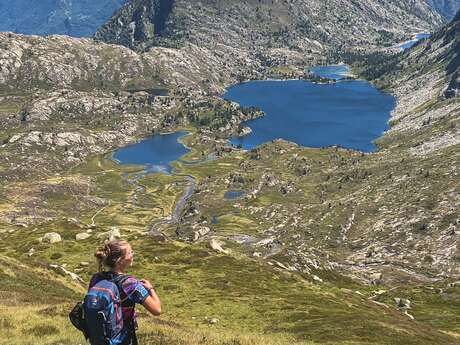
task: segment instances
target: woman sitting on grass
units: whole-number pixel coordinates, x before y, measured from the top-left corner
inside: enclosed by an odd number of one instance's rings
[[[95,254],[99,264],[99,273],[94,274],[90,282],[89,289],[90,289],[103,280],[108,280],[114,282],[118,288],[120,296],[122,311],[123,326],[119,335],[117,335],[117,344],[124,345],[138,345],[135,331],[137,327],[135,310],[135,304],[141,304],[152,314],[157,316],[161,314],[161,303],[152,285],[149,281],[144,279],[138,280],[133,276],[125,275],[125,270],[132,265],[134,252],[128,242],[123,240],[112,240],[98,248]],[[109,270],[103,271],[104,266]]]

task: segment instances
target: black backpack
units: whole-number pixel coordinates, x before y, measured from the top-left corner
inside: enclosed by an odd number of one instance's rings
[[[88,339],[86,324],[86,322],[84,316],[83,306],[82,302],[78,302],[73,308],[69,314],[69,318],[74,327],[84,333],[85,339]]]

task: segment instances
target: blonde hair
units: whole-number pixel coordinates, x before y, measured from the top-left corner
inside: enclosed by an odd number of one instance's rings
[[[114,269],[116,265],[125,255],[128,242],[124,240],[112,240],[99,247],[96,251],[94,255],[98,261],[99,271],[103,271],[104,266]]]

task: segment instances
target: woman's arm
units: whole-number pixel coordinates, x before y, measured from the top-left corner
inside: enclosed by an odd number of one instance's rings
[[[161,313],[161,302],[154,289],[150,282],[146,280],[142,280],[140,281],[149,292],[149,296],[146,298],[142,304],[152,315],[159,316]]]

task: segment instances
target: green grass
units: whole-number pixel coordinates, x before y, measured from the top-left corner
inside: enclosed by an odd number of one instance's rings
[[[114,226],[119,226],[124,237],[130,241],[136,253],[135,263],[131,272],[154,282],[163,303],[165,313],[158,323],[153,323],[141,312],[141,336],[145,344],[289,344],[299,342],[321,344],[432,344],[440,343],[455,344],[458,320],[457,290],[449,291],[447,296],[427,293],[412,285],[394,292],[383,300],[391,307],[384,308],[369,301],[373,287],[345,278],[338,273],[320,270],[315,273],[325,281],[320,284],[314,283],[311,275],[283,271],[263,260],[247,258],[248,248],[229,242],[226,237],[235,234],[246,234],[265,239],[264,231],[295,215],[302,218],[295,228],[290,222],[283,228],[285,245],[280,252],[268,259],[291,264],[289,251],[297,248],[292,236],[301,234],[310,248],[327,248],[332,255],[342,256],[355,249],[340,245],[340,227],[355,210],[357,223],[347,235],[356,240],[368,232],[383,206],[401,208],[405,213],[417,204],[428,212],[434,212],[438,204],[417,200],[440,194],[454,185],[445,173],[450,167],[450,160],[423,161],[395,156],[382,163],[379,155],[363,156],[356,152],[332,149],[322,150],[304,149],[281,142],[261,147],[259,159],[250,159],[252,153],[232,153],[222,159],[194,165],[176,164],[178,176],[154,174],[144,176],[136,183],[128,183],[126,179],[139,173],[139,167],[119,165],[103,157],[98,157],[60,176],[41,181],[40,186],[54,186],[51,192],[43,194],[19,184],[13,190],[20,191],[13,206],[24,204],[25,197],[38,195],[51,206],[56,215],[52,219],[28,228],[17,228],[10,233],[6,224],[0,224],[7,232],[0,232],[0,249],[5,256],[3,268],[11,266],[10,260],[19,268],[20,276],[5,269],[1,270],[0,292],[17,291],[14,302],[0,313],[0,321],[19,345],[35,339],[39,344],[77,343],[79,338],[66,321],[64,310],[83,295],[83,289],[49,270],[49,263],[64,265],[71,271],[76,270],[87,281],[96,268],[91,256],[102,240],[96,236]],[[212,225],[212,235],[220,238],[231,251],[230,255],[217,254],[208,247],[206,240],[196,245],[172,240],[159,244],[143,234],[151,222],[170,214],[175,202],[183,194],[184,180],[180,174],[193,174],[198,180],[197,192],[192,199],[202,216],[209,220],[213,214],[219,217],[219,223]],[[236,188],[251,191],[258,186],[263,172],[279,180],[275,186],[263,185],[256,199],[223,200],[225,190]],[[98,206],[91,202],[78,212],[77,223],[67,220],[72,199],[84,200],[85,193],[103,199],[104,203]],[[33,300],[36,290],[45,291],[37,302],[53,316],[55,328],[47,328],[48,318],[25,317],[24,313],[35,313],[39,308],[25,304]],[[407,297],[414,301],[413,313],[417,321],[412,321],[393,306],[391,297]],[[75,235],[83,231],[101,205],[108,205],[95,219],[96,226],[88,240],[75,242]],[[386,178],[393,173],[392,179],[407,174],[414,177],[420,175],[420,168],[430,170],[430,184],[419,178],[397,182]],[[38,242],[38,238],[51,231],[62,234],[63,241],[52,245]],[[137,206],[131,203],[132,192],[141,184],[147,189],[140,193]],[[282,194],[278,186],[290,184],[295,188],[292,193]],[[76,188],[78,181],[87,181],[88,190]],[[176,225],[167,229],[170,236],[175,239]],[[210,327],[208,318],[219,318],[219,323]],[[404,182],[405,194],[394,193]],[[309,172],[304,176],[297,173],[306,165]],[[443,226],[449,226],[451,218],[442,218]],[[79,267],[82,261],[92,262],[88,267]],[[231,182],[235,173],[244,178]],[[190,226],[197,219],[193,218],[183,223]],[[10,328],[17,322],[24,324],[21,328]],[[9,203],[12,197],[11,191],[5,195]],[[454,159],[455,155],[446,152],[446,158]],[[13,319],[8,315],[14,311],[18,314]],[[30,248],[36,249],[32,256],[28,255]],[[371,187],[362,190],[362,182]],[[359,200],[359,207],[349,201]],[[21,338],[22,331],[31,335]]]
[[[386,309],[371,303],[365,298],[349,290],[340,289],[329,283],[316,285],[303,280],[300,276],[262,265],[254,260],[215,254],[205,247],[171,242],[160,244],[146,238],[139,239],[129,238],[136,252],[135,263],[131,270],[136,276],[144,277],[154,282],[163,304],[164,314],[161,318],[167,325],[172,322],[178,325],[175,335],[185,328],[192,329],[192,338],[209,331],[211,326],[205,320],[218,317],[219,324],[212,326],[211,339],[203,344],[213,344],[213,337],[219,338],[229,334],[256,335],[256,345],[269,334],[280,341],[286,334],[289,339],[319,343],[425,344],[433,343],[437,339],[449,344],[454,342],[426,325],[411,321],[393,308]],[[66,311],[61,305],[69,306],[81,296],[83,290],[52,272],[39,268],[45,261],[43,257],[47,253],[59,251],[63,253],[61,264],[68,263],[68,269],[72,269],[83,259],[89,260],[95,244],[74,244],[66,241],[46,248],[37,247],[37,257],[27,258],[20,254],[22,264],[11,259],[2,258],[14,264],[16,277],[12,277],[7,273],[2,273],[0,291],[15,290],[16,298],[0,315],[8,323],[17,324],[7,316],[12,308],[20,306],[27,301],[33,301],[33,305],[47,305],[45,318],[29,317],[26,322],[20,322],[21,328],[9,329],[15,334],[27,330],[32,339],[43,336],[42,341],[57,337],[67,341],[76,335],[69,324],[60,316]],[[141,330],[147,344],[155,338],[156,331],[142,312]],[[93,265],[80,274],[87,280],[94,269]],[[52,324],[55,328],[51,329],[47,325],[51,319],[56,320]],[[24,311],[16,314],[14,318],[24,317]],[[185,341],[177,338],[173,341]]]

